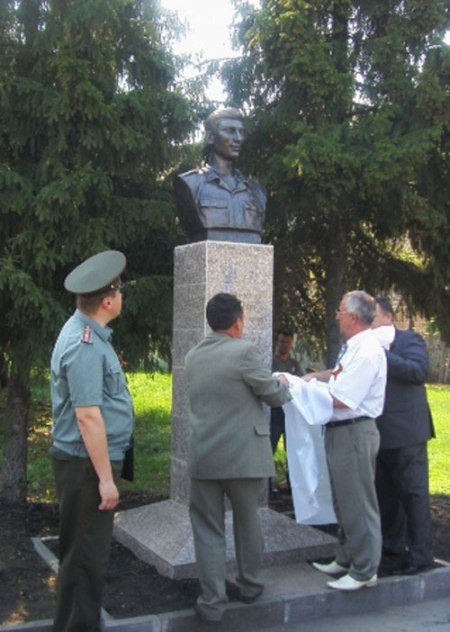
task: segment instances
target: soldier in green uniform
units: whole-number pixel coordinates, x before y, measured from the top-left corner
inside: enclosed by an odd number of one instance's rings
[[[122,284],[119,278],[126,266],[125,256],[119,251],[106,251],[90,257],[69,274],[65,281],[65,288],[76,295],[77,309],[62,328],[54,348],[51,361],[51,391],[53,422],[53,442],[50,452],[52,458],[60,510],[59,554],[60,561],[53,632],[92,632],[100,630],[101,599],[111,543],[114,512],[119,500],[117,482],[120,477],[125,453],[130,446],[134,424],[132,401],[120,363],[111,343],[111,330],[107,324],[120,315],[122,304]]]

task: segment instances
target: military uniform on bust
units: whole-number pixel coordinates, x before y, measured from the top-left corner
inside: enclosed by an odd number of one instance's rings
[[[235,166],[244,138],[244,125],[242,112],[236,108],[222,108],[212,112],[205,121],[206,159],[204,166],[176,176],[174,180],[174,191],[177,210],[181,225],[190,242],[207,240],[241,242],[257,244],[261,243],[261,236],[265,217],[266,193],[257,181],[242,174]]]

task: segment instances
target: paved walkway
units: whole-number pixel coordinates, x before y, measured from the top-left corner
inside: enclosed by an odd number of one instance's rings
[[[395,606],[374,612],[335,617],[323,618],[284,625],[283,624],[264,628],[264,632],[446,632],[450,631],[450,591],[448,597],[435,600],[402,606]],[[256,632],[256,628],[248,631]]]

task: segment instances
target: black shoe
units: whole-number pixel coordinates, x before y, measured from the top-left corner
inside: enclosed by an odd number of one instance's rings
[[[401,576],[403,575],[408,576],[412,576],[431,569],[432,564],[422,565],[417,565],[408,563],[398,568],[391,571],[391,575],[396,576]]]
[[[262,590],[256,594],[252,596],[240,595],[240,601],[246,604],[251,604],[255,602],[261,595],[262,594]]]

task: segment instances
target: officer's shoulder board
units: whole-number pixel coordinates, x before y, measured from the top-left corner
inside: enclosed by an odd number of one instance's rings
[[[81,337],[81,341],[82,343],[91,344],[93,343],[92,336],[93,331],[91,327],[90,326],[86,324],[84,327]]]

